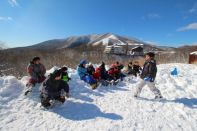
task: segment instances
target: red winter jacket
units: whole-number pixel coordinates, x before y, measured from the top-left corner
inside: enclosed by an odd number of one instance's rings
[[[118,69],[114,68],[112,68],[108,70],[108,73],[109,75],[114,77],[115,75],[120,73]]]
[[[100,80],[101,78],[101,68],[97,67],[99,68],[96,68],[95,72],[93,74],[93,78],[97,80]]]
[[[44,65],[42,64],[33,64],[31,61],[27,68],[27,71],[31,78],[37,81],[41,78],[44,77],[45,73],[46,73],[46,69]]]

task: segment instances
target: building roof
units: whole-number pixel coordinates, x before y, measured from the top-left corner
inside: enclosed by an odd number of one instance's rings
[[[193,52],[191,52],[190,55],[197,55],[197,51]]]
[[[137,47],[132,48],[132,50],[135,49],[139,49],[137,48],[144,49],[140,46],[135,46]]]

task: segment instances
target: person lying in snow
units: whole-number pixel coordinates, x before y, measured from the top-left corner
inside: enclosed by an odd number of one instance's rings
[[[60,70],[56,70],[51,74],[50,74],[49,78],[45,80],[44,84],[43,82],[43,87],[42,87],[40,96],[41,100],[41,104],[43,107],[47,107],[51,106],[51,105],[50,101],[52,100],[56,100],[61,102],[64,103],[65,101],[65,97],[68,92],[69,94],[69,87],[67,86],[65,86],[65,82],[60,78],[62,78],[61,73],[62,75],[62,71]]]
[[[82,80],[91,85],[92,89],[96,89],[98,85],[98,82],[94,79],[92,75],[89,75],[86,68],[85,67],[87,63],[87,61],[85,60],[81,60],[80,63],[77,68],[77,72],[81,80]]]
[[[41,83],[47,78],[44,76],[46,72],[46,69],[44,65],[42,63],[41,65],[40,58],[38,57],[34,57],[30,62],[27,68],[27,71],[30,77],[30,78],[27,84],[26,85],[27,87],[34,86],[35,86],[36,83]]]
[[[155,54],[151,52],[150,52],[145,55],[145,64],[144,64],[142,72],[140,78],[141,78],[136,90],[135,95],[134,93],[134,97],[138,97],[140,94],[142,89],[146,84],[154,94],[155,95],[155,99],[162,98],[162,96],[160,92],[160,90],[158,90],[155,86],[154,80],[155,80],[156,75],[157,71],[156,62],[154,59]]]

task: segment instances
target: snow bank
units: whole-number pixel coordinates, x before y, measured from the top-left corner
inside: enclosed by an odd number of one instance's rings
[[[23,89],[23,87],[22,83],[15,78],[16,77],[10,76],[3,76],[5,77],[0,77],[0,101],[1,105],[3,104],[7,104],[7,102],[9,102],[13,99],[14,99],[19,96]]]
[[[39,91],[38,89],[40,85],[38,85],[34,88],[32,93],[27,97],[23,96],[24,90],[24,85],[28,78],[29,77],[24,77],[20,80],[10,76],[0,77],[0,130],[10,131],[14,130],[23,131],[29,130],[36,131],[34,130],[51,131],[57,130],[64,131],[92,131],[96,130],[103,131],[117,131],[121,130],[126,131],[131,130],[144,131],[154,130],[171,131],[178,130],[197,131],[197,82],[196,80],[197,76],[197,65],[179,64],[164,64],[158,66],[158,73],[156,79],[156,87],[160,89],[162,94],[167,99],[160,101],[153,100],[154,96],[150,90],[145,86],[140,96],[143,98],[137,99],[133,98],[133,94],[140,78],[127,77],[124,81],[119,83],[117,86],[101,87],[94,91],[85,83],[79,79],[75,70],[69,69],[69,73],[72,79],[69,83],[71,93],[71,97],[62,105],[49,110],[44,110],[40,108]],[[171,76],[170,72],[175,66],[178,70],[178,76]],[[50,73],[56,69],[55,67],[46,72]]]

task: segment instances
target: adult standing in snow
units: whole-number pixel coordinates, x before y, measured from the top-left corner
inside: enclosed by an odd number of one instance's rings
[[[155,86],[154,79],[155,81],[156,73],[157,73],[156,60],[154,59],[155,55],[154,53],[150,52],[145,55],[145,64],[144,64],[142,72],[140,78],[141,78],[139,83],[137,87],[137,89],[134,95],[134,97],[138,97],[140,94],[142,89],[145,85],[149,85],[148,86],[150,89],[155,95],[155,99],[162,98],[162,96],[160,92],[160,90],[158,90]]]
[[[40,96],[41,98],[41,102],[42,106],[47,107],[51,106],[50,100],[57,100],[63,103],[65,102],[65,97],[67,92],[68,94],[69,90],[69,89],[66,85],[65,87],[65,83],[61,78],[62,71],[60,70],[55,70],[43,84],[43,85]]]
[[[30,77],[30,78],[26,86],[28,87],[33,86],[35,86],[36,83],[41,83],[47,78],[44,76],[46,72],[46,68],[45,67],[40,61],[40,57],[34,57],[30,63],[27,68],[27,71]]]

